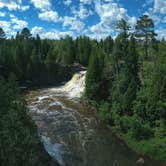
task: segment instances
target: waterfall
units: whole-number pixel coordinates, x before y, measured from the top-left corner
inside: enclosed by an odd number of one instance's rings
[[[84,91],[85,87],[85,81],[86,75],[86,71],[81,71],[73,75],[72,79],[63,86],[62,86],[58,88],[53,88],[52,91],[63,94],[64,95],[72,99],[73,98],[80,98],[82,95]]]

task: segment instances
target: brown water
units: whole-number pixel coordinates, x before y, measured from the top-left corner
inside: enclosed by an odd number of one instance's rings
[[[94,112],[90,111],[84,106],[80,103],[78,99],[71,98],[66,92],[64,93],[62,89],[65,89],[60,87],[61,88],[57,88],[43,89],[34,91],[30,91],[26,96],[29,106],[31,115],[37,125],[40,136],[45,148],[48,152],[60,165],[65,166],[137,166],[136,162],[140,157],[130,150],[119,140],[112,134],[111,129],[98,120]],[[160,166],[162,165],[152,160],[150,160],[144,157],[145,162],[144,166]]]

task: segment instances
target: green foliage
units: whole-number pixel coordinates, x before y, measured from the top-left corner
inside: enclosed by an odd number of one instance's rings
[[[110,122],[111,116],[110,111],[110,107],[109,103],[102,103],[104,104],[100,104],[98,109],[99,113],[100,116],[103,121]]]
[[[100,67],[98,54],[96,48],[94,48],[92,52],[92,54],[89,62],[88,69],[86,77],[86,88],[85,95],[89,98],[87,99],[93,100],[97,100],[98,96],[98,91],[100,84],[99,86],[100,78]]]
[[[0,133],[0,156],[1,166],[23,166],[21,165],[27,166],[44,165],[42,166],[50,165],[51,160],[46,152],[45,153],[38,137],[37,131],[36,127],[31,119],[28,114],[26,104],[24,100],[19,94],[15,80],[15,77],[12,73],[7,83],[2,77],[0,80],[0,124],[1,128]]]
[[[56,84],[60,82],[65,81],[71,77],[71,73],[70,65],[78,62],[83,65],[87,65],[89,62],[89,58],[91,54],[91,43],[95,42],[91,40],[87,37],[80,37],[74,40],[69,35],[64,38],[59,40],[41,40],[39,35],[32,37],[29,29],[25,28],[21,32],[17,32],[16,36],[10,39],[5,39],[5,35],[3,30],[1,27],[0,32],[0,39],[1,37],[0,46],[0,74],[5,77],[7,77],[11,71],[17,76],[20,85],[29,83],[31,87],[31,85],[40,85]]]
[[[148,51],[149,43],[152,42],[152,44],[155,39],[156,33],[155,35],[154,28],[154,24],[152,19],[147,15],[142,15],[144,16],[140,17],[139,21],[138,19],[135,29],[136,27],[136,34],[138,38],[140,38],[141,41],[143,37],[144,47],[144,54],[146,60],[148,57]]]
[[[5,38],[6,36],[6,35],[3,29],[0,27],[0,40]]]
[[[128,32],[130,26],[128,26],[126,21],[122,19],[116,27],[122,31],[116,38],[113,44],[113,48],[108,50],[107,45],[108,39],[100,42],[96,48],[96,51],[92,53],[88,67],[88,70],[86,80],[86,97],[91,100],[95,100],[100,117],[111,125],[113,125],[116,130],[134,150],[162,160],[166,161],[165,150],[166,122],[166,42],[156,40],[155,37],[153,20],[145,15],[140,18],[137,22],[136,29],[133,34]],[[103,55],[101,50],[105,53]],[[149,142],[153,143],[152,146]],[[138,146],[144,146],[141,148]]]
[[[120,20],[117,26],[121,33],[113,40],[110,36],[101,41],[93,40],[85,36],[80,36],[74,40],[69,36],[59,40],[40,39],[39,35],[33,38],[29,31],[26,27],[14,37],[10,39],[5,39],[4,31],[0,27],[0,75],[6,77],[12,72],[17,76],[19,83],[24,84],[28,81],[38,85],[61,82],[70,77],[71,72],[69,68],[74,63],[79,63],[87,68],[85,93],[85,97],[93,102],[99,110],[100,117],[115,127],[135,148],[141,150],[134,144],[139,141],[139,145],[146,145],[141,149],[146,153],[162,159],[166,156],[160,153],[165,152],[164,148],[165,144],[166,104],[166,43],[164,40],[160,41],[155,38],[154,25],[153,20],[148,16],[144,15],[138,20],[133,33],[129,33],[130,27],[124,19]],[[9,95],[5,99],[5,92],[9,93],[6,89],[2,88],[0,108],[8,108],[13,117],[18,117],[12,111],[18,104],[12,105],[12,101],[17,97],[13,95]],[[155,145],[150,145],[147,140],[151,141]],[[5,115],[5,109],[0,112]],[[19,108],[24,110],[24,106]],[[1,81],[2,86],[3,88],[3,81]],[[22,137],[26,136],[25,132]]]

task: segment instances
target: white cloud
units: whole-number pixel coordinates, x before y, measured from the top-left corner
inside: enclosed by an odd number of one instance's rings
[[[51,4],[49,0],[31,0],[31,4],[32,2],[35,7],[36,8],[41,10],[42,11],[46,11],[51,9]]]
[[[33,36],[37,36],[35,35],[40,34],[44,33],[44,28],[42,27],[36,26],[32,28],[31,32]]]
[[[132,26],[133,28],[136,24],[137,20],[137,18],[133,16],[134,17],[129,17],[128,20],[128,24]]]
[[[64,3],[65,5],[69,6],[72,2],[72,0],[65,0]]]
[[[95,0],[80,0],[81,3],[86,4],[90,4]]]
[[[40,14],[39,12],[38,16],[41,20],[50,22],[54,22],[54,23],[59,21],[58,13],[57,12],[52,10],[51,8],[52,6],[50,0],[31,0],[31,3],[33,3],[34,7],[40,10]]]
[[[77,32],[81,32],[84,28],[85,24],[79,20],[74,17],[65,16],[63,19],[63,27],[71,26],[70,27],[71,30],[76,30]]]
[[[19,10],[24,11],[29,9],[29,8],[28,4],[27,6],[22,5],[22,0],[0,0],[0,8],[2,8],[7,7],[9,11],[10,9],[10,11],[13,10]]]
[[[166,0],[154,0],[154,11],[155,13],[158,12],[162,14],[166,14]]]
[[[57,30],[52,30],[48,32],[47,33],[43,27],[38,27],[36,26],[32,28],[31,32],[33,36],[36,36],[36,34],[39,34],[42,39],[58,39],[63,38],[68,35],[73,37],[76,35],[71,31],[62,32]]]
[[[14,30],[18,30],[22,29],[26,27],[28,27],[28,23],[26,21],[18,19],[18,18],[11,14],[10,15],[12,27]]]
[[[6,13],[4,12],[0,12],[0,17],[5,17]]]
[[[160,39],[164,38],[166,41],[166,29],[160,29],[156,30],[156,31],[158,35],[158,39]]]
[[[84,19],[93,14],[92,10],[89,10],[82,4],[81,3],[78,9],[74,8],[72,8],[71,12],[73,13],[71,14],[75,14],[73,15],[80,18],[80,19]]]
[[[91,33],[90,37],[91,36],[98,39],[104,38],[109,35],[111,34],[114,38],[117,34],[117,33],[115,29],[118,22],[120,20],[123,18],[124,19],[125,19],[133,28],[136,22],[136,17],[130,17],[127,12],[127,9],[120,7],[119,6],[119,5],[112,0],[107,0],[103,1],[99,0],[95,0],[94,2],[95,6],[95,11],[98,15],[100,19],[100,22],[97,24],[90,27],[89,28],[89,33]]]
[[[27,5],[26,6],[22,6],[19,8],[23,11],[25,11],[29,9],[31,7]]]
[[[11,26],[10,22],[6,21],[1,21],[0,19],[0,25],[3,29],[5,32],[5,33],[9,33],[10,31],[10,26]]]
[[[91,27],[90,26],[90,31],[97,34],[104,34],[102,33],[106,34],[105,33],[109,34],[111,31],[111,29],[107,26],[103,25],[105,24],[100,23],[95,25]]]
[[[58,13],[55,11],[44,11],[46,12],[39,13],[39,18],[42,20],[50,22],[57,22],[58,20]]]
[[[117,3],[113,3],[111,2],[102,4],[100,1],[96,1],[95,6],[96,11],[99,16],[102,23],[107,25],[111,27],[115,27],[113,26],[118,23],[116,22],[118,21],[122,18],[128,19],[126,18],[128,18],[127,11],[126,9],[122,8],[119,7]]]

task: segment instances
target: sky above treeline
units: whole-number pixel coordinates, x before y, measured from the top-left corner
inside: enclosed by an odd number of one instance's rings
[[[8,36],[15,35],[17,31],[21,31],[24,27],[28,27],[33,35],[39,34],[41,38],[58,39],[67,35],[74,37],[81,35],[86,35],[92,38],[100,39],[110,35],[114,38],[117,34],[117,30],[116,32],[115,29],[117,22],[123,17],[133,28],[136,23],[136,21],[141,15],[145,14],[149,15],[154,21],[155,25],[155,30],[158,34],[158,38],[166,38],[166,0],[0,0],[0,27],[2,27]]]

